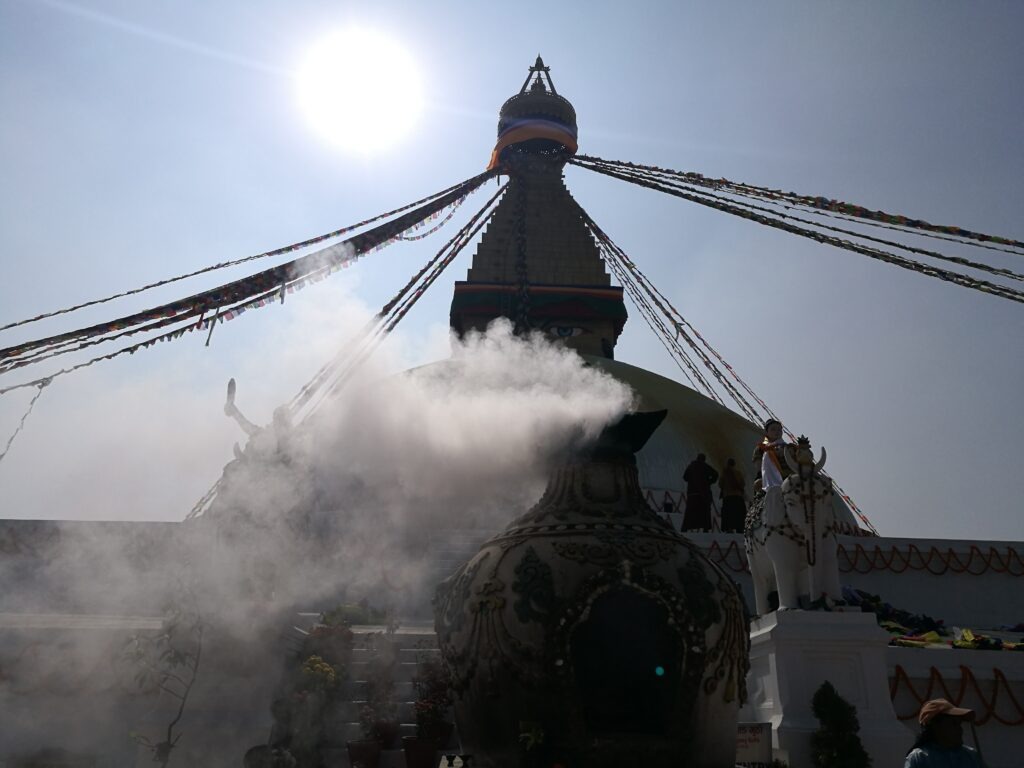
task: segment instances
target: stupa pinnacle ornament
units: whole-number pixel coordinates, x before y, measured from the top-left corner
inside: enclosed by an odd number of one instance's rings
[[[578,150],[578,137],[575,110],[570,102],[556,92],[549,69],[538,55],[519,93],[507,100],[500,109],[498,128],[498,140],[491,157],[490,168],[513,161],[516,153],[545,154],[560,158],[563,163]]]

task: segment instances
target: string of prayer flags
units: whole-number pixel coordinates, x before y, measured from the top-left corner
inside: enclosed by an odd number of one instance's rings
[[[25,366],[53,356],[82,348],[71,346],[83,340],[99,343],[140,332],[155,330],[248,302],[255,297],[265,301],[270,296],[280,296],[280,288],[308,276],[320,279],[350,264],[361,255],[377,251],[395,242],[401,234],[416,224],[467,196],[495,174],[486,172],[459,184],[450,191],[399,217],[343,241],[258,273],[170,303],[84,328],[0,349],[0,372]]]

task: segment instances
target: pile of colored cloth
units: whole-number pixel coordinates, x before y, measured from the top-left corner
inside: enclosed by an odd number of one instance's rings
[[[1016,642],[964,628],[946,628],[943,620],[920,614],[913,614],[882,601],[880,597],[844,585],[843,596],[847,604],[860,607],[862,611],[874,613],[880,626],[892,635],[890,645],[915,648],[934,647],[975,650],[1024,650],[1024,639]],[[1005,626],[1000,629],[1013,632],[1022,631],[1024,625],[1019,624],[1014,627]]]
[[[952,648],[975,650],[1019,650],[1024,651],[1024,642],[1014,642],[976,632],[966,628],[962,629],[954,628],[954,638],[952,642]]]
[[[943,620],[920,614],[913,614],[908,611],[897,608],[882,600],[879,595],[874,595],[844,585],[843,596],[847,604],[860,607],[862,611],[874,613],[880,625],[892,633],[913,637],[928,635],[945,636],[949,634]]]

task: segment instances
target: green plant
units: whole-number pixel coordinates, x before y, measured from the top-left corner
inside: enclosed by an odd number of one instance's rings
[[[413,681],[417,697],[414,706],[418,734],[422,737],[437,737],[441,735],[443,723],[447,722],[448,711],[453,701],[451,690],[449,673],[438,653],[420,655],[417,666],[417,674]]]
[[[340,676],[338,670],[318,655],[310,655],[303,663],[301,667],[303,688],[308,690],[328,692],[334,689],[340,680]]]
[[[528,751],[534,750],[543,745],[545,738],[543,726],[539,722],[531,721],[520,721],[519,726],[520,733],[518,738],[521,745]]]
[[[841,697],[829,681],[825,681],[814,694],[812,701],[813,713],[820,723],[820,728],[811,735],[814,768],[871,768],[871,759],[864,749],[859,737],[859,724],[856,714],[856,708]]]

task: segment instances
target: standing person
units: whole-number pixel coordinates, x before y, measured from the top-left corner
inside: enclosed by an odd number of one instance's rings
[[[944,699],[926,701],[922,706],[918,717],[922,730],[906,757],[904,768],[984,768],[979,752],[963,744],[963,720],[973,721],[975,713],[969,709],[955,707],[952,703]]]
[[[742,533],[746,511],[746,492],[745,479],[742,472],[736,465],[735,459],[729,458],[718,482],[720,491],[722,520],[721,525],[722,532],[735,533]]]
[[[716,470],[706,463],[706,455],[701,453],[685,469],[683,478],[687,485],[686,504],[682,530],[711,530],[711,523],[712,486],[718,478],[718,474]]]
[[[765,492],[770,488],[781,486],[784,480],[791,472],[782,455],[782,451],[786,444],[783,438],[783,425],[777,419],[769,419],[764,426],[764,436],[761,442],[755,447],[752,459],[755,467],[755,495]]]

